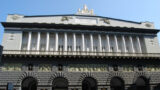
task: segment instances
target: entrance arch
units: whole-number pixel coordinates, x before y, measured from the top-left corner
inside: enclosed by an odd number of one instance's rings
[[[136,90],[149,90],[149,88],[148,84],[149,84],[148,80],[144,77],[138,77],[135,83],[136,87]]]
[[[58,77],[54,79],[52,83],[52,90],[68,90],[68,80],[62,77]]]
[[[29,77],[25,78],[22,82],[21,87],[22,85],[21,89],[22,87],[22,90],[37,90],[37,80],[35,78],[31,77]]]
[[[117,77],[113,77],[110,82],[110,84],[111,90],[124,90],[124,82],[121,78]]]
[[[94,78],[88,77],[86,77],[82,82],[82,90],[97,90],[97,82]]]

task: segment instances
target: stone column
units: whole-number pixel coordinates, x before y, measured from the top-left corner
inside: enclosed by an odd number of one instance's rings
[[[138,43],[138,47],[139,53],[142,53],[141,44],[139,38],[139,36],[136,37]]]
[[[132,36],[129,36],[131,46],[131,50],[133,54],[135,52],[133,43]]]
[[[30,50],[31,42],[31,40],[32,32],[29,32],[28,41],[27,50]]]
[[[90,34],[90,40],[91,48],[90,46],[92,52],[93,50],[93,36],[94,35]]]
[[[64,33],[64,51],[67,51],[67,33]]]
[[[98,35],[99,47],[99,51],[101,52],[102,51],[102,47],[101,36],[99,33]]]
[[[126,43],[124,35],[122,35],[122,40],[124,52],[127,52],[126,45]]]
[[[82,51],[85,51],[85,43],[84,38],[84,34],[82,34]]]
[[[108,52],[110,52],[110,42],[109,35],[106,35],[107,45]]]
[[[49,51],[49,38],[50,40],[49,36],[49,32],[47,32],[46,39],[47,39],[46,42],[46,51]]]
[[[73,33],[73,51],[76,51],[76,35],[77,34]]]
[[[118,44],[117,37],[118,36],[114,35],[115,45],[116,51],[117,53],[119,49],[118,48]]]
[[[55,36],[55,51],[58,51],[58,33],[56,31]]]
[[[40,32],[38,32],[37,39],[37,51],[39,51],[40,47]]]

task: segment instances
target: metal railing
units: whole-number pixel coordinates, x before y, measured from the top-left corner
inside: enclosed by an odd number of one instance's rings
[[[128,53],[120,52],[99,52],[95,51],[97,52],[85,51],[45,51],[29,50],[30,51],[26,50],[3,50],[3,54],[8,55],[49,55],[66,56],[70,55],[68,56],[123,56],[128,57],[126,56],[133,57],[160,57],[160,53],[132,53],[126,52]]]

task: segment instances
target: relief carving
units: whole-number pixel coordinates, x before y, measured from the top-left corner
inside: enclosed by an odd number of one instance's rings
[[[111,24],[110,23],[109,19],[104,18],[100,20],[107,24]]]
[[[73,18],[72,17],[63,16],[61,19],[61,21],[70,21],[68,20]]]

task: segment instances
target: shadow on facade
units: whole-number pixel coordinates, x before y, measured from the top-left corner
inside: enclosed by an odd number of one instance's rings
[[[124,90],[124,82],[121,78],[117,77],[113,77],[110,82],[111,88],[111,90]]]
[[[68,80],[62,77],[58,77],[54,79],[52,83],[52,90],[68,90]]]
[[[126,90],[150,90],[149,81],[150,80],[142,76],[141,76],[137,78],[134,84],[130,85],[130,87]]]
[[[82,90],[97,90],[97,82],[94,78],[88,77],[86,77],[82,82]]]
[[[160,84],[158,84],[158,85],[154,87],[154,90],[160,90]]]
[[[22,82],[22,90],[37,90],[37,80],[35,78],[31,77],[29,77],[25,78]]]

